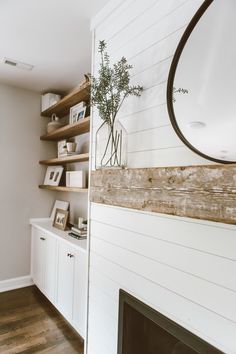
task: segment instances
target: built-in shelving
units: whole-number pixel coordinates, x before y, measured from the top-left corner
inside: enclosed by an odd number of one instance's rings
[[[80,120],[76,123],[63,126],[63,127],[56,130],[51,133],[41,136],[40,139],[44,141],[58,141],[63,139],[67,139],[73,137],[89,132],[90,128],[90,117],[86,117],[86,118]]]
[[[91,86],[89,82],[80,88],[74,90],[67,95],[54,105],[49,108],[41,113],[41,115],[47,117],[51,117],[55,113],[59,117],[63,117],[67,116],[70,112],[70,108],[84,100],[88,106],[90,101],[90,90]],[[40,140],[45,141],[52,141],[56,142],[64,139],[68,139],[73,137],[87,133],[90,131],[90,116],[84,118],[73,124],[68,124],[50,133],[44,135],[40,137]],[[39,161],[40,164],[46,166],[65,165],[71,163],[77,163],[87,161],[89,160],[89,153],[84,153],[82,154],[73,155],[62,157],[58,157]],[[89,189],[85,188],[81,188],[61,186],[39,185],[39,188],[47,190],[62,192],[87,193]]]
[[[70,192],[83,193],[87,193],[88,191],[88,189],[86,188],[79,188],[73,187],[59,186],[43,185],[39,185],[39,188],[42,189],[54,191],[65,192]]]
[[[44,160],[39,161],[40,164],[45,165],[51,166],[56,165],[61,165],[69,163],[83,162],[89,160],[89,154],[87,153],[83,154],[81,154],[68,156],[55,158]]]
[[[69,114],[70,110],[71,107],[82,101],[88,103],[90,99],[90,83],[87,83],[80,88],[73,91],[60,100],[59,102],[45,110],[45,111],[41,112],[41,115],[47,117],[51,117],[54,112],[58,117],[63,117]]]

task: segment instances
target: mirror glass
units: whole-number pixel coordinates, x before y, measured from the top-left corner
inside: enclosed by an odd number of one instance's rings
[[[173,126],[180,137],[191,149],[203,156],[219,162],[236,162],[236,48],[235,44],[236,23],[235,19],[236,9],[236,0],[213,0],[205,2],[188,27],[180,43],[173,60],[168,83],[169,90],[168,101],[170,115]]]

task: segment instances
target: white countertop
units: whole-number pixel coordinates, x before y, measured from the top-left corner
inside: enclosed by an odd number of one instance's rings
[[[30,225],[31,225],[39,229],[48,233],[54,237],[61,239],[66,242],[80,250],[84,252],[88,251],[87,250],[87,240],[78,240],[68,235],[69,231],[62,231],[52,226],[53,221],[49,218],[45,219],[37,219],[33,218],[35,219],[30,219]]]

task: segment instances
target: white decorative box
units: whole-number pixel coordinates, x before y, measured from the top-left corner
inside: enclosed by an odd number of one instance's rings
[[[53,93],[48,93],[41,96],[41,108],[42,112],[44,111],[58,102],[61,98],[61,96]]]
[[[66,174],[66,185],[67,187],[71,187],[86,188],[86,172],[81,170],[79,171],[67,171]]]

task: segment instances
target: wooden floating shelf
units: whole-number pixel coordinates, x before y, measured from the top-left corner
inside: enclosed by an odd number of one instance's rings
[[[68,187],[64,186],[57,186],[43,185],[39,185],[40,190],[41,189],[44,189],[53,191],[66,192],[70,192],[83,193],[87,193],[88,191],[88,189],[86,188]]]
[[[88,103],[90,99],[90,88],[91,86],[89,82],[88,84],[86,84],[81,88],[73,91],[67,95],[63,98],[57,103],[41,113],[41,115],[47,117],[51,117],[54,112],[58,117],[63,117],[69,114],[70,110],[71,107],[84,100],[87,104]]]
[[[60,140],[69,138],[89,132],[90,128],[90,117],[85,117],[87,118],[82,119],[76,123],[72,124],[69,124],[52,132],[52,133],[47,134],[40,137],[40,140],[47,141],[58,141]]]
[[[87,153],[83,154],[82,154],[67,156],[63,157],[55,158],[44,160],[39,161],[40,164],[45,165],[58,165],[70,163],[81,162],[88,161],[89,159],[89,154]]]

